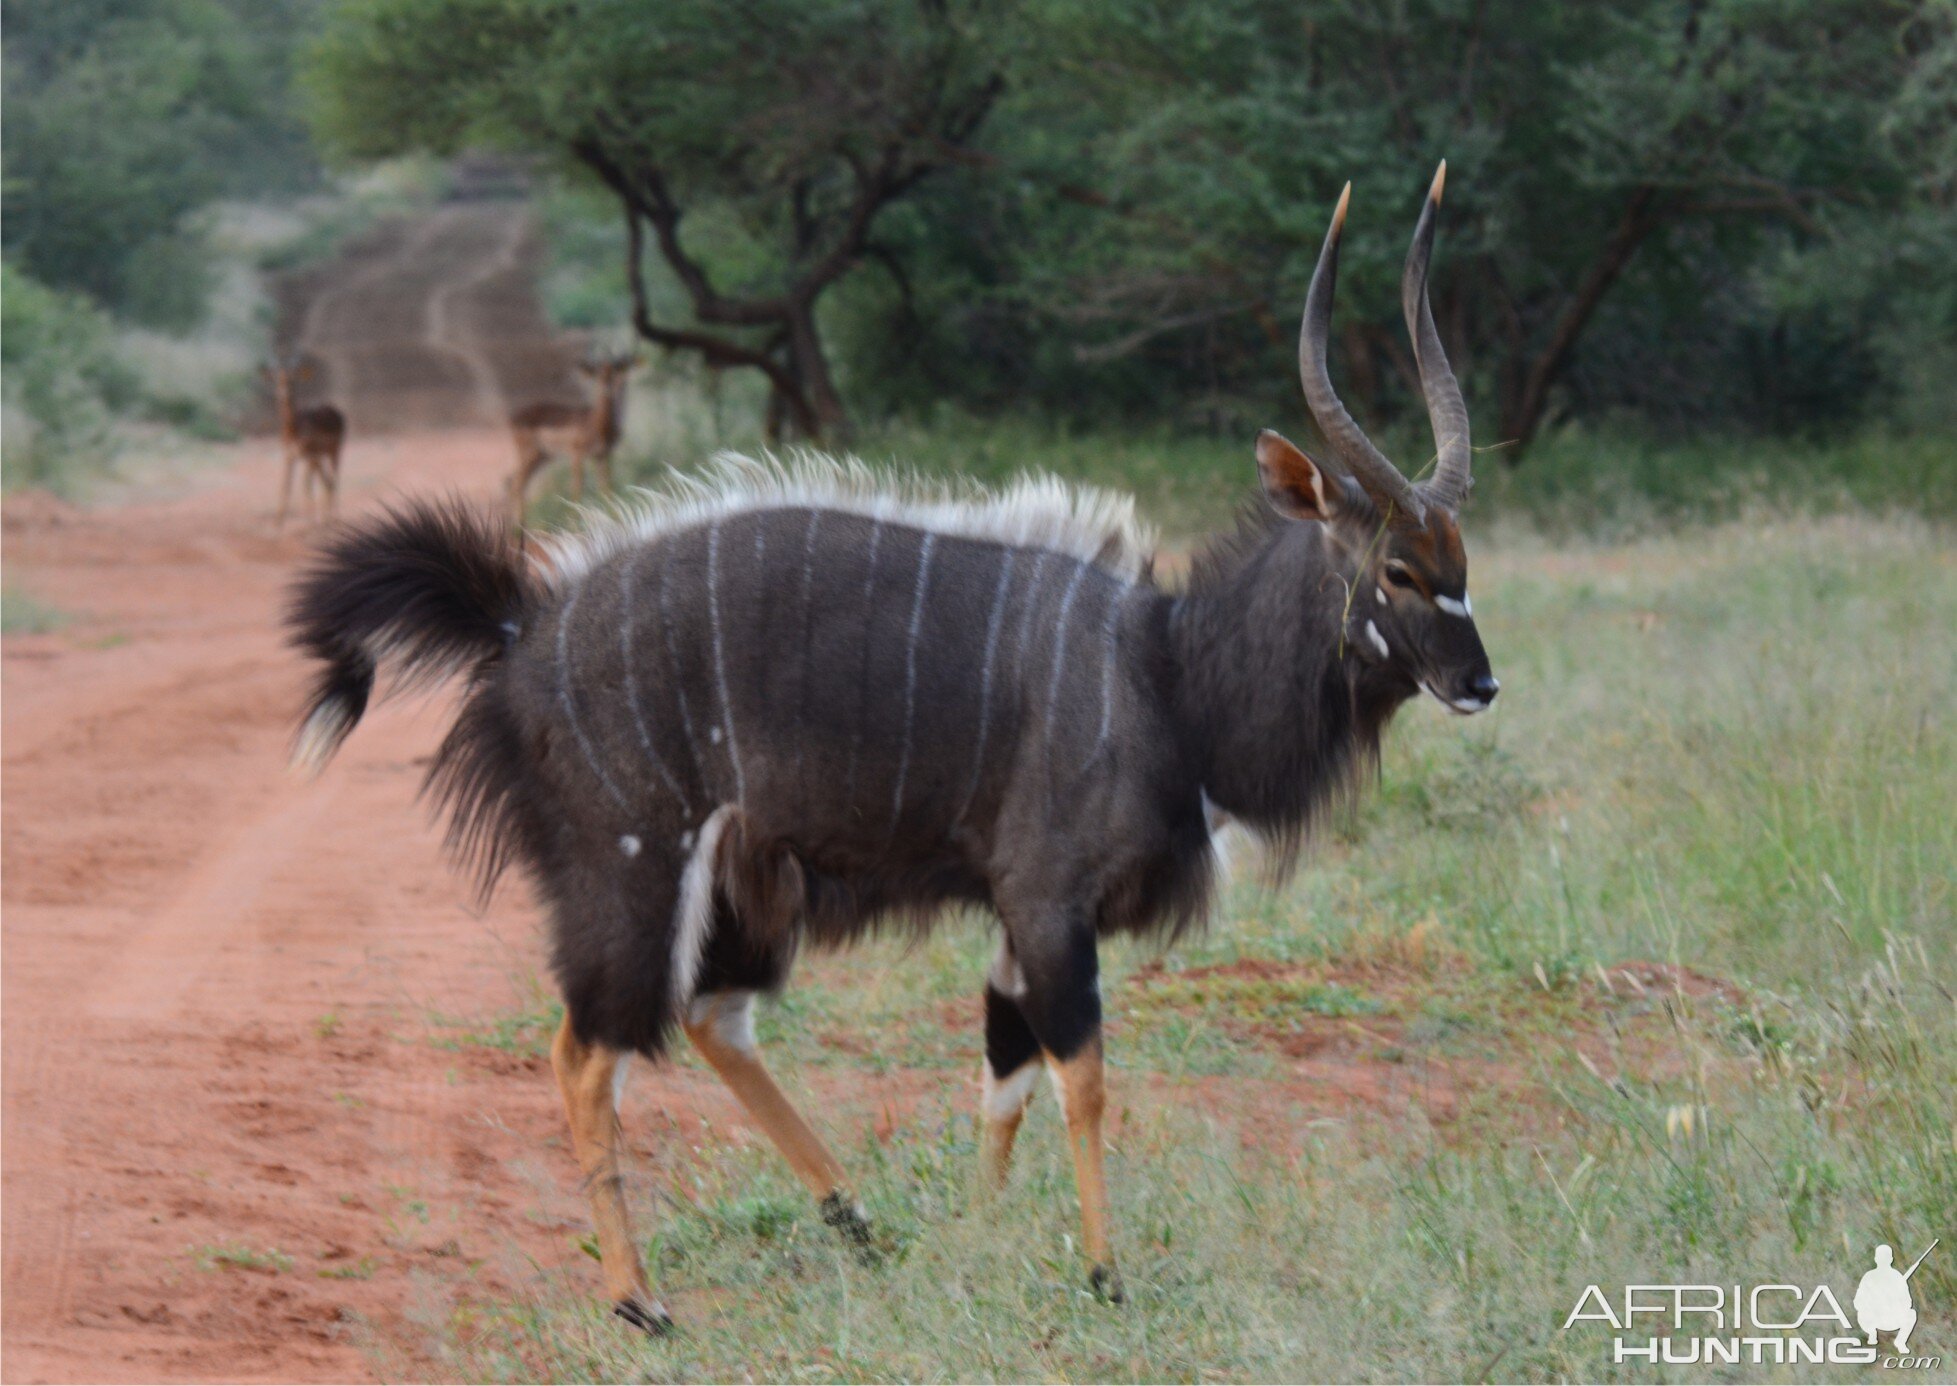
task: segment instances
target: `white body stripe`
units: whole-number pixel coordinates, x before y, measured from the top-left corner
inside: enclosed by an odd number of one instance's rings
[[[1003,549],[1003,558],[989,618],[981,672],[979,723],[975,741],[973,770],[968,788],[953,822],[954,827],[963,820],[975,797],[983,777],[984,757],[989,731],[993,681],[997,649],[1002,628],[1005,607],[1018,550]]]
[[[917,648],[921,631],[922,612],[928,586],[933,548],[937,536],[927,531],[922,542],[907,641],[904,733],[893,796],[892,823],[893,832],[900,818],[913,740],[917,667]]]
[[[812,616],[812,590],[814,567],[815,540],[823,512],[818,508],[811,508],[805,536],[801,584],[801,604],[803,631],[800,667],[797,689],[798,706],[796,710],[798,724],[794,737],[794,781],[799,795],[803,792],[803,775],[806,759],[805,737],[799,725],[808,687]]]
[[[672,958],[672,998],[675,1011],[682,1011],[691,1000],[712,918],[719,843],[730,816],[737,811],[733,805],[724,805],[714,810],[703,825],[682,874],[673,927]]]
[[[1015,658],[1015,674],[1023,678],[1032,629],[1038,612],[1038,600],[1044,584],[1045,569],[1051,555],[1042,552],[1036,559],[1026,598],[1026,608],[1017,642]]]
[[[679,672],[678,646],[673,636],[667,579],[670,557],[662,554],[659,571],[658,602],[662,635],[668,658],[668,673],[676,694],[685,740],[692,758],[696,778],[704,784],[704,777],[700,771],[698,741],[684,681]],[[690,805],[686,810],[689,819],[692,813]]]
[[[690,812],[687,797],[667,768],[655,749],[640,701],[634,655],[635,605],[631,590],[631,581],[638,565],[635,560],[624,565],[621,580],[624,597],[621,616],[621,657],[626,700],[642,750],[670,792],[680,801],[682,808]]]
[[[1103,653],[1101,699],[1101,718],[1093,754],[1098,752],[1106,744],[1111,731],[1114,678],[1118,653],[1119,623],[1131,588],[1121,588],[1110,595],[1108,612],[1103,634]]]
[[[1047,698],[1045,735],[1049,746],[1052,738],[1053,723],[1060,687],[1065,671],[1064,657],[1068,633],[1068,621],[1072,605],[1088,570],[1088,565],[1079,563],[1064,592],[1055,625],[1055,638],[1051,657],[1052,667]]]
[[[707,578],[710,624],[716,686],[721,709],[721,725],[724,729],[728,758],[733,772],[736,803],[745,803],[744,777],[735,732],[733,712],[725,669],[723,636],[718,597],[718,568],[720,523],[717,519],[708,530],[708,571]]]
[[[570,687],[568,659],[568,630],[572,614],[583,589],[581,584],[570,590],[560,613],[555,645],[558,698],[568,725],[587,765],[612,799],[623,810],[629,811],[628,802],[602,765],[581,724]]]
[[[1009,1120],[1022,1114],[1035,1092],[1042,1064],[1038,1058],[1028,1061],[1012,1074],[1003,1077],[995,1076],[989,1061],[982,1064],[981,1082],[982,1088],[981,1105],[983,1117],[990,1122]]]
[[[881,521],[873,522],[867,557],[867,573],[863,591],[864,625],[867,634],[871,617],[871,607],[877,575],[883,526]],[[852,736],[851,751],[846,774],[846,797],[853,802],[861,749],[864,737],[863,718],[859,717]]]

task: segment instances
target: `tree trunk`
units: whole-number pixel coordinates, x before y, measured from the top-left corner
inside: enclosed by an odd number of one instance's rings
[[[1573,348],[1591,317],[1645,238],[1661,223],[1666,212],[1653,185],[1635,187],[1618,224],[1553,324],[1549,339],[1521,373],[1520,387],[1504,402],[1500,430],[1502,441],[1514,444],[1507,452],[1510,463],[1518,461],[1542,423],[1551,389],[1570,364]]]
[[[801,302],[792,307],[787,323],[788,335],[787,346],[791,369],[801,387],[801,399],[796,402],[797,422],[812,442],[846,443],[851,435],[851,426],[846,407],[837,388],[817,329],[813,302]]]

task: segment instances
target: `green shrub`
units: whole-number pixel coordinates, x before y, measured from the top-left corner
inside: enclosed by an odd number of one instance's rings
[[[113,352],[113,327],[107,316],[82,295],[49,289],[9,263],[0,265],[0,367],[4,367],[4,477],[6,486],[35,485],[68,492],[82,476],[106,470],[114,459],[113,414],[133,401],[137,383]]]

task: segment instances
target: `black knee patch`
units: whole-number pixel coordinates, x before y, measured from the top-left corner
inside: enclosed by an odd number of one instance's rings
[[[988,985],[985,992],[985,1049],[987,1061],[994,1076],[1000,1078],[1008,1077],[1039,1056],[1040,1045],[1017,1002]]]

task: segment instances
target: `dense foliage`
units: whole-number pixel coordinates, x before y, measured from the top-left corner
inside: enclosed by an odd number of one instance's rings
[[[288,54],[302,8],[295,0],[10,0],[5,4],[4,245],[8,260],[51,287],[83,292],[119,316],[178,330],[196,322],[204,307],[210,277],[195,214],[217,197],[283,192],[305,183],[315,167],[306,133],[289,106]]]
[[[1264,0],[1039,0],[1002,6],[855,0],[575,7],[552,0],[513,0],[490,11],[453,0],[351,0],[337,11],[313,68],[322,128],[345,152],[367,156],[493,140],[597,174],[658,237],[668,291],[652,340],[702,351],[713,365],[790,365],[777,394],[839,354],[844,394],[875,410],[945,399],[985,408],[1038,400],[1063,413],[1221,420],[1286,395],[1292,324],[1328,207],[1345,178],[1357,181],[1342,308],[1349,389],[1369,406],[1404,399],[1409,369],[1393,286],[1417,194],[1440,156],[1453,167],[1436,293],[1438,315],[1492,435],[1525,443],[1554,413],[1629,410],[1654,418],[1790,428],[1894,407],[1925,359],[1957,337],[1953,84],[1957,11],[1949,2],[1662,0],[1598,7],[1427,0],[1396,6]],[[752,310],[754,302],[806,292],[814,265],[832,270],[820,325],[827,349],[785,340],[811,328]]]

